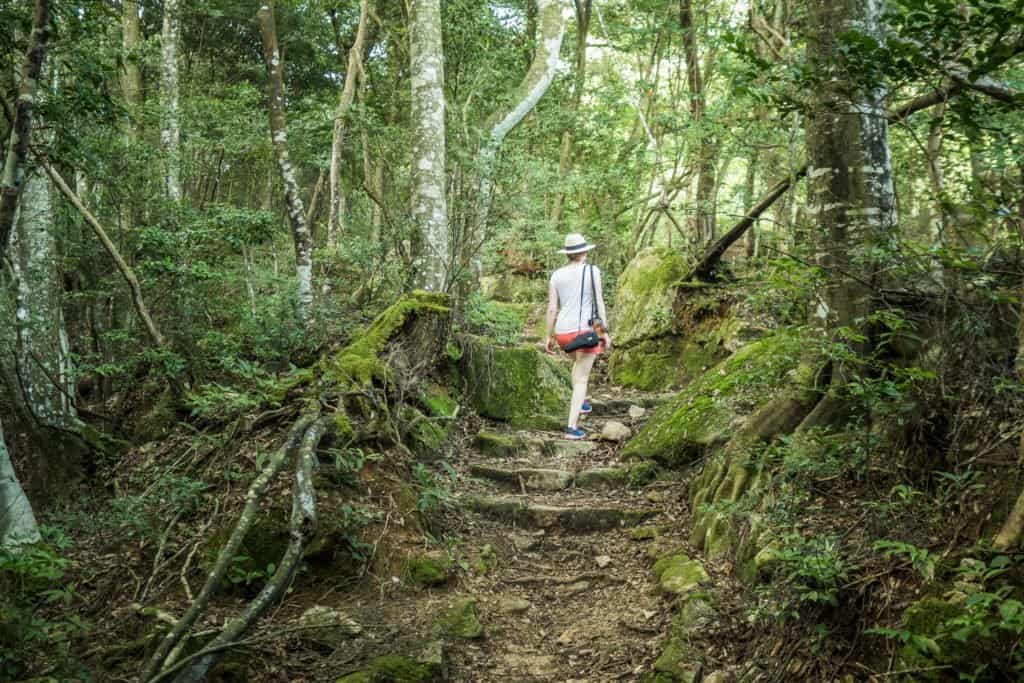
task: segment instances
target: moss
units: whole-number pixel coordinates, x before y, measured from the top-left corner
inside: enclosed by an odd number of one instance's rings
[[[498,458],[511,457],[526,449],[526,443],[523,438],[511,435],[505,435],[484,430],[478,433],[476,439],[476,445],[479,451],[484,455]]]
[[[686,595],[695,591],[701,584],[705,583],[710,579],[699,561],[687,559],[682,561],[677,561],[669,565],[661,572],[659,582],[661,591],[676,595]]]
[[[466,598],[459,600],[442,615],[435,624],[435,629],[438,634],[449,638],[466,639],[477,639],[483,636],[483,627],[477,616],[475,606],[476,602],[474,598]]]
[[[373,381],[386,381],[389,373],[387,365],[379,357],[387,342],[409,322],[410,318],[427,313],[445,316],[450,315],[449,299],[444,294],[415,291],[406,295],[384,311],[368,326],[355,335],[352,342],[333,357],[322,362],[321,369],[325,379],[343,391],[365,387]]]
[[[272,508],[258,513],[237,551],[225,578],[230,583],[233,576],[241,577],[252,572],[265,572],[269,565],[279,563],[289,543],[288,517],[284,511]],[[218,532],[213,535],[203,554],[201,565],[207,571],[212,570],[222,546],[226,543],[232,532],[236,520],[233,519]]]
[[[413,556],[408,559],[407,574],[411,583],[421,586],[436,586],[445,584],[448,579],[448,573],[452,564],[451,559],[446,553],[438,552],[432,552]]]
[[[507,422],[516,427],[550,428],[559,426],[571,392],[571,384],[566,368],[530,345],[501,347],[482,337],[465,335],[460,338],[464,352],[460,365],[467,401],[480,415]]]
[[[616,342],[625,348],[645,339],[661,336],[673,332],[674,318],[673,312],[676,295],[675,285],[687,272],[687,264],[683,257],[676,252],[663,249],[648,248],[640,252],[628,265],[618,280],[613,313]]]
[[[429,384],[419,397],[419,401],[429,416],[436,418],[448,419],[452,418],[457,414],[458,406],[457,400],[453,398],[447,388],[439,384]]]
[[[372,659],[363,670],[346,675],[338,679],[337,683],[425,683],[429,681],[436,680],[440,673],[437,668],[428,663],[421,663],[407,657],[395,655],[388,655]]]
[[[657,409],[647,423],[623,450],[623,458],[652,459],[666,466],[675,467],[688,464],[705,454],[709,447],[723,443],[735,429],[737,420],[769,400],[782,386],[788,374],[796,367],[801,341],[792,331],[783,331],[744,347],[691,384],[674,399]]]
[[[451,427],[451,421],[430,418],[414,408],[406,407],[401,412],[402,420],[406,429],[404,440],[409,449],[415,454],[420,461],[431,462],[440,459],[444,456],[444,449]]]

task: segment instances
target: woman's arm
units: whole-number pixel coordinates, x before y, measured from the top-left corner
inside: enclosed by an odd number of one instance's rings
[[[559,304],[557,291],[553,283],[549,283],[548,302],[546,317],[544,347],[550,353],[554,353],[554,346],[553,331],[559,308]]]

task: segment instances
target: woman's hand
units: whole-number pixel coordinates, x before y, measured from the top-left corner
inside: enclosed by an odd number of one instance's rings
[[[606,350],[612,350],[612,340],[610,334],[606,333],[602,337],[603,343],[604,341],[604,346]]]
[[[544,338],[544,346],[545,352],[551,355],[555,355],[555,346],[556,348],[555,340],[549,335]]]

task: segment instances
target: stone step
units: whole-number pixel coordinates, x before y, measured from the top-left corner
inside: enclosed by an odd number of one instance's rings
[[[551,492],[564,490],[572,484],[574,479],[573,473],[562,470],[526,468],[518,469],[506,469],[481,465],[473,465],[470,469],[471,475],[526,491],[540,491]]]
[[[567,507],[538,504],[510,497],[469,496],[462,499],[462,503],[466,508],[489,518],[520,527],[542,529],[557,527],[567,531],[580,532],[602,531],[637,525],[655,515],[658,511],[647,509],[626,509],[607,507],[591,507],[587,506]]]
[[[594,441],[572,441],[559,434],[538,436],[531,433],[506,433],[487,430],[482,430],[476,436],[476,447],[482,455],[497,458],[503,458],[529,456],[570,457],[583,455],[598,447]]]
[[[572,486],[582,489],[597,490],[616,488],[626,486],[630,481],[629,470],[624,467],[604,467],[581,470],[574,472],[558,469],[534,468],[504,468],[478,464],[470,466],[470,475],[506,486],[518,491],[553,492],[561,491]]]
[[[601,417],[624,416],[629,416],[631,406],[637,406],[645,410],[645,414],[649,415],[650,411],[658,407],[672,397],[671,395],[650,394],[652,395],[616,398],[612,397],[604,397],[594,398],[590,400],[593,407],[593,415]],[[637,415],[638,419],[643,415]]]

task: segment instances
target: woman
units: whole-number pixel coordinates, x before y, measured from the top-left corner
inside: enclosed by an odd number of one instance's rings
[[[591,325],[595,303],[599,320],[593,324],[601,340],[596,347],[573,350],[572,384],[573,388],[565,437],[574,440],[585,439],[586,433],[577,427],[581,413],[591,413],[591,407],[586,401],[589,376],[598,355],[612,346],[611,339],[603,322],[607,318],[603,298],[601,272],[596,266],[588,266],[586,262],[587,254],[595,246],[587,243],[582,235],[573,233],[566,236],[564,248],[559,252],[567,255],[569,263],[553,273],[550,279],[544,346],[548,353],[554,353],[555,344],[563,348],[578,335],[592,330]]]

